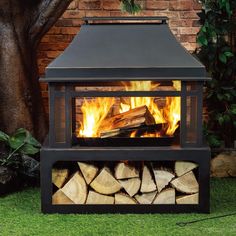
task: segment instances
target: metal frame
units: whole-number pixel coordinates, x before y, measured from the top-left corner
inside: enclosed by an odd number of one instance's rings
[[[41,178],[41,202],[42,212],[47,213],[152,213],[175,212],[196,212],[209,213],[209,208],[210,204],[209,201],[210,155],[210,151],[208,147],[196,148],[163,147],[128,147],[106,148],[83,148],[79,147],[67,148],[62,148],[58,149],[54,148],[50,148],[45,144],[41,152]],[[51,172],[53,165],[58,161],[114,161],[125,160],[136,161],[175,161],[179,160],[192,161],[198,163],[199,167],[198,182],[199,180],[199,204],[194,205],[190,204],[186,205],[143,205],[139,204],[135,205],[52,205],[52,187]]]

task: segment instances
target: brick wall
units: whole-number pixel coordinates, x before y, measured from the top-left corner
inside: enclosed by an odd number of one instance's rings
[[[78,32],[82,23],[82,17],[87,16],[126,16],[127,14],[120,11],[120,0],[74,0],[63,15],[42,40],[39,47],[38,54],[38,62],[40,75],[44,74],[45,67],[66,48],[73,38]],[[198,17],[196,13],[200,11],[201,7],[197,0],[142,0],[140,3],[143,9],[138,15],[143,16],[169,16],[169,25],[172,31],[186,49],[190,51],[194,50],[196,46],[196,34],[199,30]],[[44,99],[46,110],[47,110],[47,84],[41,84],[42,92]]]

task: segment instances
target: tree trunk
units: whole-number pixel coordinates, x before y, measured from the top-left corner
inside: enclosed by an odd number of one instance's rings
[[[0,59],[0,96],[1,100],[0,105],[0,112],[1,116],[0,123],[0,129],[8,133],[13,133],[17,128],[24,127],[34,134],[40,141],[42,141],[47,131],[47,126],[45,114],[43,106],[38,78],[36,51],[26,39],[23,32],[19,34],[14,28],[13,24],[8,24],[2,25],[1,23],[0,30],[0,52],[1,50]]]

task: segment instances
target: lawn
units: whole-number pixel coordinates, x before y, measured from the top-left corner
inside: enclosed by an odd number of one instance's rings
[[[0,236],[29,235],[57,236],[78,235],[158,235],[205,235],[236,235],[236,215],[194,223],[183,227],[176,225],[177,222],[182,222],[205,218],[218,216],[223,214],[236,213],[236,179],[213,179],[211,182],[211,214],[147,214],[143,215],[131,214],[122,215],[118,214],[90,215],[61,215],[57,214],[51,215],[45,215],[40,212],[40,191],[38,188],[26,190],[22,192],[16,193],[0,199]]]

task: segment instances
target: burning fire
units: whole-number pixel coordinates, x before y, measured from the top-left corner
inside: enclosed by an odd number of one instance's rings
[[[159,108],[154,98],[150,97],[130,97],[129,99],[125,99],[126,102],[120,103],[120,108],[119,112],[122,113],[138,107],[144,106],[145,104],[155,120],[156,124],[163,124],[163,132],[149,133],[142,134],[142,137],[160,137],[165,134],[170,136],[174,134],[179,125],[180,117],[180,97],[166,97],[166,102],[164,108]],[[85,99],[82,105],[81,110],[83,114],[83,122],[80,123],[80,128],[78,132],[78,137],[100,137],[99,132],[99,128],[103,120],[107,117],[112,106],[116,103],[114,98],[98,98],[90,100]],[[137,81],[125,84],[126,91],[151,91],[157,88],[161,84],[154,84],[150,81]],[[181,90],[181,81],[173,81],[173,86],[177,92]],[[136,137],[136,131],[131,133],[130,137]]]
[[[81,108],[83,115],[83,122],[81,122],[81,127],[79,131],[79,136],[82,137],[96,137],[99,135],[98,132],[99,127],[103,119],[105,119],[108,114],[110,109],[116,100],[113,98],[97,98],[90,101],[86,99],[85,98]]]

